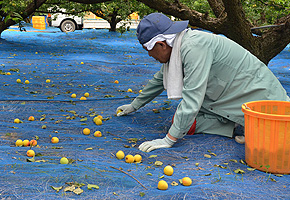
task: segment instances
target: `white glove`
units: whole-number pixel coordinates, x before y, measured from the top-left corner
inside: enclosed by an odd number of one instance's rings
[[[139,146],[139,150],[146,152],[149,152],[156,149],[163,148],[169,148],[173,146],[173,144],[177,141],[174,141],[171,139],[166,135],[167,136],[162,139],[158,139],[150,141],[144,142]]]
[[[127,105],[123,105],[118,107],[116,113],[117,111],[117,116],[122,116],[127,115],[137,110],[130,104],[125,104]],[[120,109],[121,111],[121,112],[119,111]]]

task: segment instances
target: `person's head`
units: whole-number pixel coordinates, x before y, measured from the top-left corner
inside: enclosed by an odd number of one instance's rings
[[[167,43],[166,40],[170,40],[170,37],[174,39],[176,34],[186,29],[188,25],[188,21],[171,21],[168,17],[163,14],[159,13],[151,13],[143,18],[140,22],[137,28],[137,37],[140,43],[144,49],[148,51],[149,56],[151,56],[157,60],[162,63],[166,63],[169,59],[171,54],[172,46]]]

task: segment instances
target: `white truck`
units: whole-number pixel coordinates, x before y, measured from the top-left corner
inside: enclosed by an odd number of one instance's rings
[[[60,13],[55,13],[57,14],[48,15],[48,18],[49,26],[61,28],[59,29],[63,32],[74,32],[75,30],[79,30],[87,28],[90,29],[95,29],[99,28],[102,29],[106,29],[110,28],[110,24],[105,20],[101,18],[97,17],[91,13],[83,17],[74,16]],[[126,26],[130,26],[131,29],[136,29],[139,23],[139,19],[130,19],[126,24]],[[117,28],[124,24],[126,22],[122,21],[117,24]]]

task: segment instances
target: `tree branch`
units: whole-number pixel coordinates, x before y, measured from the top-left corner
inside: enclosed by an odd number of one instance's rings
[[[224,12],[225,10],[222,0],[208,0],[208,2],[216,17],[218,18],[225,17],[226,13]]]
[[[279,9],[284,9],[286,8],[282,5],[276,3],[276,1],[273,5],[273,3],[270,3],[270,4],[261,0],[258,0],[259,2],[266,6],[271,6],[275,7]]]
[[[69,1],[78,3],[89,4],[93,4],[105,2],[111,1],[113,0],[69,0]]]
[[[157,10],[166,14],[174,16],[182,20],[189,20],[189,25],[200,27],[216,33],[219,33],[218,29],[223,23],[225,19],[224,17],[220,18],[212,18],[207,16],[209,15],[195,11],[180,3],[178,4],[162,0],[137,0],[143,3],[149,7]]]
[[[279,18],[278,24],[281,24],[281,26],[272,27],[267,30],[263,32],[262,37],[258,39],[263,40],[262,44],[260,52],[267,56],[273,59],[277,54],[277,50],[282,51],[290,42],[290,36],[289,38],[290,32],[290,14],[286,16],[280,19]]]
[[[120,171],[128,175],[138,182],[141,186],[147,190],[147,188],[143,185],[135,178],[133,176],[122,170],[112,166],[109,166],[112,168]]]

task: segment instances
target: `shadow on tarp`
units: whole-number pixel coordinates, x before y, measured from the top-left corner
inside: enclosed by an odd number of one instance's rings
[[[2,72],[0,90],[0,114],[1,153],[0,198],[5,199],[181,199],[289,199],[290,180],[288,175],[278,176],[258,171],[248,171],[249,166],[242,163],[245,156],[244,145],[237,144],[233,139],[219,136],[198,134],[199,135],[187,136],[170,149],[161,149],[148,153],[140,152],[136,146],[145,141],[163,137],[167,131],[178,102],[168,101],[165,92],[134,114],[123,117],[115,117],[115,111],[118,106],[130,103],[155,72],[159,71],[160,65],[148,56],[136,39],[134,31],[123,34],[111,33],[106,30],[83,30],[67,34],[50,27],[44,32],[24,32],[8,30],[2,33],[0,56],[0,65]],[[289,77],[289,49],[288,47],[270,62],[269,67],[282,83],[289,95],[290,90]],[[27,162],[26,152],[30,147],[15,147],[15,140],[39,138],[37,147],[32,147],[36,154],[35,162]],[[115,154],[119,149],[128,154],[140,154],[144,158],[142,163],[129,164],[115,158]],[[79,195],[64,189],[70,182],[81,183],[83,192]],[[170,164],[174,166],[174,175],[163,177],[163,167]],[[182,186],[178,181],[187,175],[194,181],[191,187]],[[160,179],[166,180],[170,187],[165,191],[157,190],[157,184]],[[94,125],[93,118],[101,114],[105,120],[101,126]],[[60,157],[68,157],[72,163],[67,165],[59,164]],[[89,136],[81,134],[84,128],[88,128],[92,131]],[[50,139],[55,136],[61,141],[56,144],[51,144]],[[85,101],[78,99],[88,91],[90,95]],[[94,137],[93,133],[98,130],[102,132],[103,137]],[[88,184],[98,185],[99,189],[94,188],[88,189]],[[12,122],[18,117],[23,123],[17,124]],[[244,170],[243,174],[234,173],[236,169]],[[28,121],[28,116],[34,116],[36,121]],[[154,165],[156,161],[161,161],[163,166]],[[213,153],[211,158],[207,158],[203,155]],[[76,94],[78,98],[71,98],[72,93]],[[64,186],[58,193],[55,189]],[[123,172],[110,167],[121,168]],[[2,75],[9,71],[12,75]],[[130,87],[134,92],[126,92]],[[174,181],[179,186],[171,186]],[[24,84],[25,80],[29,80],[29,84]],[[16,83],[19,78],[23,83]],[[51,83],[45,83],[48,78]],[[119,80],[119,85],[113,82]],[[137,179],[140,184],[128,174]],[[152,109],[160,111],[156,113]]]

